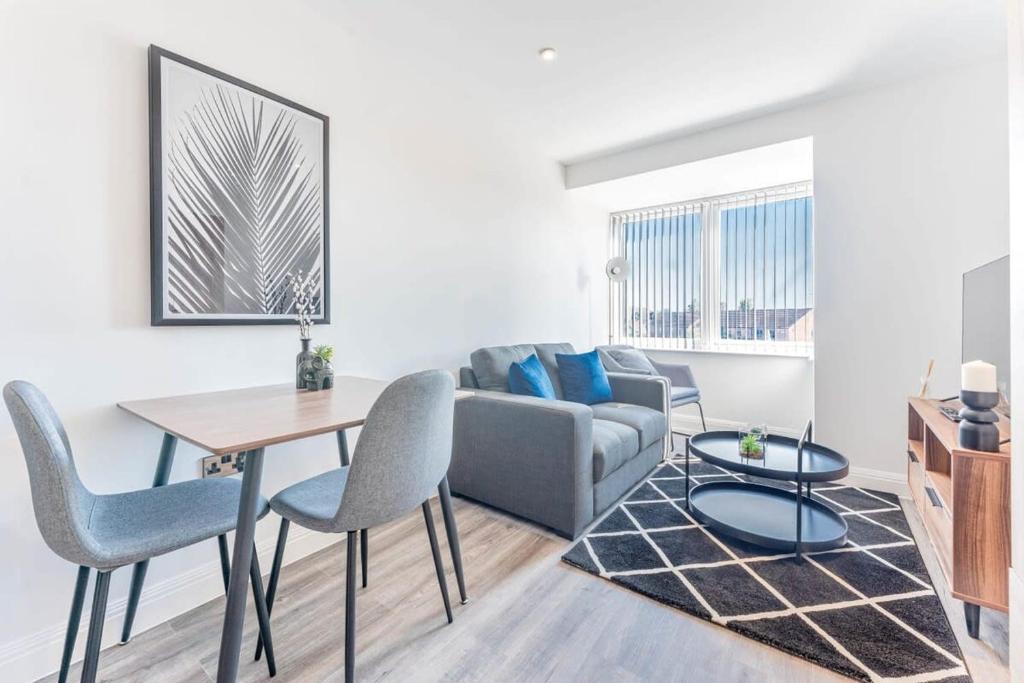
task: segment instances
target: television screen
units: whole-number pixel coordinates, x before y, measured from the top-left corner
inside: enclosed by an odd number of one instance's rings
[[[997,366],[997,385],[1009,401],[1010,356],[1010,280],[1009,255],[966,272],[963,277],[963,308],[962,361],[982,360]]]

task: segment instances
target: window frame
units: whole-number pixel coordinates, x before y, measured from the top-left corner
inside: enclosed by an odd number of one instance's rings
[[[608,337],[611,344],[624,343],[652,350],[671,350],[704,353],[722,353],[746,355],[789,356],[814,358],[813,323],[810,340],[794,341],[728,339],[721,336],[722,214],[728,210],[784,201],[810,198],[810,230],[804,252],[810,256],[811,278],[805,281],[805,298],[810,295],[812,316],[816,306],[813,299],[815,266],[814,188],[812,180],[791,183],[612,213],[609,217],[609,257],[624,256],[630,261],[626,248],[624,227],[630,217],[645,215],[644,220],[654,220],[658,217],[700,214],[700,275],[699,279],[700,331],[693,337],[651,336],[640,334],[633,336],[628,335],[626,313],[633,308],[625,284],[609,281],[608,307],[609,317]],[[661,278],[665,273],[650,274],[646,277]],[[658,301],[657,291],[653,296]]]

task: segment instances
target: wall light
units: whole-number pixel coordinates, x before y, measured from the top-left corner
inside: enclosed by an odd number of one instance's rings
[[[538,53],[539,58],[543,61],[551,62],[555,60],[557,56],[557,52],[555,48],[550,47],[546,47],[539,50]]]

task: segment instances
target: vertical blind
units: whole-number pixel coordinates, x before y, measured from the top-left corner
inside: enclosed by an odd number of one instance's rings
[[[612,343],[626,342],[654,348],[670,347],[675,348],[694,348],[699,331],[702,290],[702,224],[704,219],[699,202],[612,214],[613,254],[624,257],[630,264],[629,278],[619,286],[617,296],[613,285],[611,307],[617,310],[617,318],[611,328],[618,333]]]
[[[624,257],[630,265],[627,281],[609,284],[610,342],[633,344],[644,348],[695,349],[808,353],[813,347],[813,199],[811,182],[806,182],[611,214],[611,255]]]

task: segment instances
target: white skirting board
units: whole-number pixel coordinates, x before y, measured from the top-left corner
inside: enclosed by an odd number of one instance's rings
[[[214,539],[204,544],[209,546],[211,561],[160,582],[147,582],[143,590],[132,637],[224,594],[220,563]],[[66,621],[56,624],[0,646],[0,670],[4,681],[32,681],[58,671],[66,629]],[[289,534],[285,558],[288,564],[339,541],[339,535],[313,532],[293,525]],[[103,648],[113,645],[119,641],[127,600],[127,596],[109,602],[104,627]],[[74,661],[79,661],[84,655],[95,574],[92,572],[83,610],[81,626],[77,639]],[[261,566],[265,573],[269,572],[275,547],[278,519],[275,515],[270,523],[276,531],[272,537],[257,543]],[[68,564],[67,581],[67,604],[69,611],[77,567]],[[131,567],[123,567],[116,572],[131,573]],[[247,613],[246,619],[255,619],[254,613]],[[233,534],[229,534],[229,544],[233,542]],[[153,562],[158,563],[161,558],[154,558]]]
[[[842,482],[848,485],[892,493],[909,498],[909,489],[907,485],[905,472],[894,472],[851,466],[849,474]],[[696,434],[703,430],[699,415],[681,414],[677,410],[673,415],[672,423],[674,431],[686,434]],[[708,430],[737,430],[745,427],[746,423],[710,418],[706,418]],[[799,438],[802,431],[767,424],[769,433]]]
[[[690,410],[691,406],[684,408],[676,409],[673,413],[672,421],[674,431],[687,434],[695,434],[702,432],[702,426],[699,414],[690,415],[680,413],[685,409]],[[748,426],[748,423],[706,417],[706,423],[709,431],[718,430],[738,430]],[[769,424],[767,426],[769,433],[799,438],[801,434],[799,430]],[[696,413],[696,407],[691,408]]]

